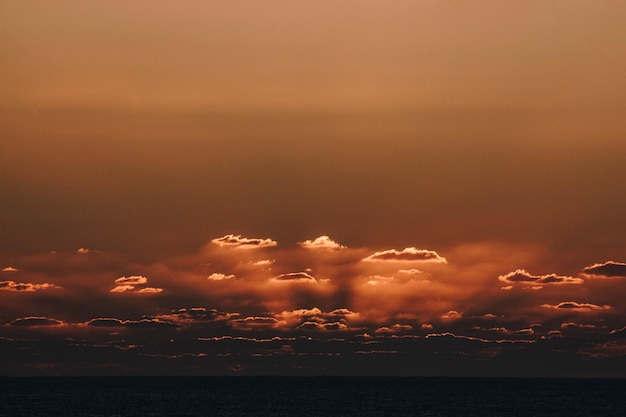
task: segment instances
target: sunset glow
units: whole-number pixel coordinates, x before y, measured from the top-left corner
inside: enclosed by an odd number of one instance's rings
[[[310,1],[113,2],[27,1],[0,3],[0,92],[0,375],[232,375],[397,375],[626,376],[626,136],[626,2],[444,2]]]

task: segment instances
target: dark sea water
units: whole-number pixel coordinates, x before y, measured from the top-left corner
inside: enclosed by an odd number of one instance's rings
[[[84,377],[69,378],[0,378],[0,416],[96,416],[100,417],[127,416],[273,416],[356,416],[360,417],[381,416],[399,417],[404,416],[487,416],[491,417],[506,416],[579,416],[584,417],[605,416],[626,417],[626,379],[529,379],[461,378],[272,377]]]

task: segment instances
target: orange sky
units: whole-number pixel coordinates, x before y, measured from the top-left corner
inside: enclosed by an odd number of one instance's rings
[[[330,373],[455,374],[447,364],[458,364],[456,374],[624,376],[624,297],[626,290],[626,195],[621,189],[626,179],[626,107],[624,2],[377,1],[78,2],[4,1],[0,5],[0,340],[18,359],[0,362],[0,374],[154,372],[156,364],[167,373]],[[57,353],[45,355],[45,343],[58,343]],[[557,352],[563,352],[563,365],[551,365]],[[106,349],[115,352],[113,363],[105,364]]]

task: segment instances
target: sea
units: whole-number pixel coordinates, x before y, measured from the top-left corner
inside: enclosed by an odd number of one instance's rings
[[[626,416],[626,379],[437,378],[388,377],[28,377],[0,377],[0,416],[22,417],[39,416],[124,417],[201,416],[230,417],[250,416],[293,417],[313,416],[396,417],[406,416],[417,417],[522,417],[562,416],[575,417]]]

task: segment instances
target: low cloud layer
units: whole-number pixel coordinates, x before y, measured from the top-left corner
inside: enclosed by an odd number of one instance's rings
[[[527,270],[557,269],[545,264],[543,250],[486,243],[463,245],[438,251],[408,247],[403,250],[341,246],[327,236],[283,246],[271,239],[248,239],[234,234],[214,239],[194,253],[173,256],[156,263],[143,263],[103,252],[90,254],[52,253],[8,260],[7,264],[20,265],[20,271],[5,271],[14,279],[0,282],[0,324],[5,344],[20,349],[20,340],[42,340],[40,356],[45,359],[44,340],[67,340],[67,349],[110,349],[120,355],[118,365],[136,363],[150,367],[154,361],[195,361],[218,358],[224,366],[213,371],[222,374],[265,358],[286,373],[299,373],[296,358],[312,364],[311,358],[371,358],[424,355],[432,360],[442,354],[451,360],[464,351],[463,361],[490,361],[516,354],[528,359],[519,350],[521,346],[538,346],[532,355],[550,355],[567,351],[575,361],[580,357],[613,358],[616,351],[613,347],[602,350],[624,327],[622,280],[616,279],[591,279],[590,273],[616,276],[623,264],[613,261],[588,267],[577,266],[583,278],[564,274],[534,275]],[[323,360],[316,365],[322,373],[337,366]],[[593,350],[580,340],[593,337]],[[271,248],[271,256],[262,248]]]

